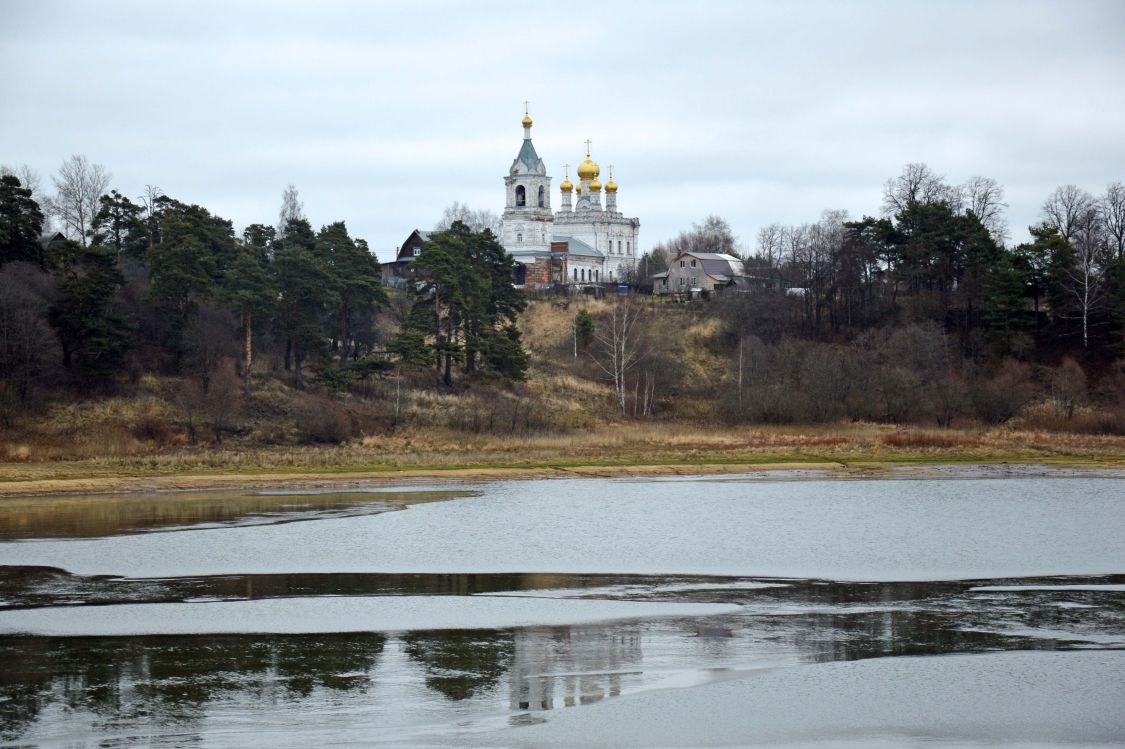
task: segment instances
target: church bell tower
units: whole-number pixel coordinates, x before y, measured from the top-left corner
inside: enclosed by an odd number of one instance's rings
[[[506,195],[501,242],[509,251],[528,250],[544,250],[550,248],[553,217],[550,202],[550,181],[544,162],[537,154],[531,139],[531,129],[533,122],[528,113],[525,101],[525,113],[522,123],[524,133],[522,145],[505,178]]]

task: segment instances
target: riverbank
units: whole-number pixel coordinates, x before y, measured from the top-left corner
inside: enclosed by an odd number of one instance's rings
[[[1067,469],[1125,471],[1125,437],[1006,430],[906,429],[863,423],[796,428],[709,429],[661,424],[619,424],[575,434],[518,439],[442,432],[408,433],[368,438],[341,446],[227,448],[182,446],[140,455],[49,461],[22,460],[0,463],[0,496],[241,488],[308,488],[355,485],[481,481],[527,478],[653,476],[770,471],[811,472],[849,478],[900,474],[905,470],[933,473],[936,466],[959,466],[957,473],[968,475],[1010,474],[1027,466],[1044,466],[1055,472]]]

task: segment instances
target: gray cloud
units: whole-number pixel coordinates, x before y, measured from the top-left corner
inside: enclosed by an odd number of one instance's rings
[[[0,79],[0,163],[29,163],[47,177],[70,153],[83,153],[114,171],[116,188],[135,195],[151,182],[178,199],[201,203],[238,225],[275,221],[283,186],[295,182],[314,225],[342,218],[384,256],[412,227],[429,227],[453,199],[497,211],[503,206],[502,176],[519,146],[522,99],[531,99],[535,141],[558,184],[564,162],[578,163],[587,136],[602,167],[614,163],[622,210],[641,219],[644,245],[664,239],[712,212],[725,216],[745,242],[765,223],[815,220],[824,208],[845,208],[854,216],[878,212],[881,184],[909,161],[924,161],[956,183],[978,174],[995,177],[1006,188],[1014,237],[1020,239],[1050,189],[1071,181],[1095,192],[1125,175],[1125,89],[1124,4],[1115,2],[607,3],[590,12],[577,6],[533,10],[505,3],[234,3],[152,3],[17,2],[0,4],[0,38],[7,74]]]

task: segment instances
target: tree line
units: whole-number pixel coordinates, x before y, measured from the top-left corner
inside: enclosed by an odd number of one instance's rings
[[[886,182],[881,214],[854,220],[843,210],[825,210],[817,222],[789,226],[773,223],[758,230],[754,250],[741,253],[727,222],[713,216],[650,251],[641,264],[658,273],[680,249],[742,255],[744,270],[756,291],[743,297],[746,330],[774,343],[786,334],[823,341],[851,341],[865,331],[888,326],[934,323],[955,338],[965,356],[1059,357],[1070,353],[1098,366],[1125,352],[1125,185],[1114,181],[1098,196],[1073,185],[1061,186],[1044,199],[1040,222],[1028,228],[1032,240],[1013,245],[1009,244],[1003,188],[990,178],[976,177],[954,186],[924,164],[907,164],[902,173]]]
[[[206,391],[223,362],[233,362],[246,393],[251,393],[256,360],[263,351],[280,358],[295,387],[304,388],[310,378],[328,388],[343,390],[356,379],[386,367],[388,349],[419,365],[439,362],[440,383],[451,385],[454,361],[468,374],[521,378],[527,363],[514,322],[525,301],[506,279],[512,278],[511,262],[490,231],[473,232],[458,221],[428,244],[418,266],[427,268],[425,282],[391,305],[382,282],[380,265],[364,240],[351,236],[343,220],[313,229],[292,184],[285,190],[277,225],[256,222],[237,235],[231,222],[198,205],[181,202],[150,185],[135,199],[109,187],[111,174],[103,167],[77,155],[66,161],[54,179],[55,195],[37,195],[38,181],[7,169],[0,179],[0,382],[9,404],[27,401],[35,391],[66,384],[85,392],[104,392],[127,377],[135,380],[146,372],[193,376]],[[49,218],[53,218],[65,238],[41,236]],[[397,311],[403,331],[392,337]]]

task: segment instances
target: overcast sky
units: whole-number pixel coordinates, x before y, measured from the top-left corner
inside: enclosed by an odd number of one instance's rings
[[[47,185],[62,159],[79,152],[113,172],[113,187],[135,197],[150,183],[179,200],[198,203],[242,228],[253,222],[276,224],[282,190],[295,183],[314,228],[341,218],[385,260],[413,227],[429,228],[452,200],[501,212],[504,175],[521,144],[522,101],[530,99],[534,142],[558,188],[564,163],[577,164],[590,137],[596,162],[615,165],[620,210],[641,220],[642,250],[713,213],[727,218],[747,250],[764,224],[814,222],[825,208],[844,209],[855,217],[879,212],[882,184],[910,161],[923,161],[955,183],[983,174],[1004,185],[1013,238],[1022,240],[1048,192],[1070,182],[1099,194],[1111,180],[1125,180],[1125,2],[838,2],[434,3],[67,2],[0,0],[0,165],[29,164]]]

